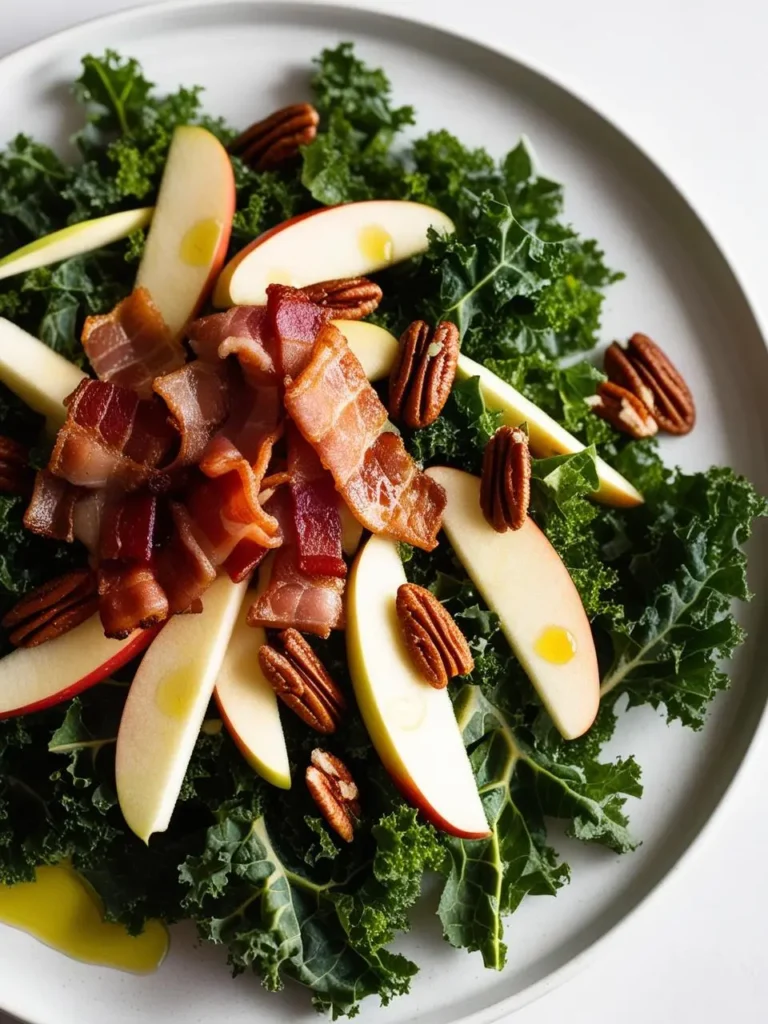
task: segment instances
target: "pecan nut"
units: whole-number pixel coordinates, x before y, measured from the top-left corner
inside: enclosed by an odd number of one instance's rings
[[[459,352],[459,334],[456,325],[450,322],[439,322],[433,332],[425,321],[414,321],[401,336],[398,358],[391,374],[389,385],[389,412],[393,418],[402,420],[405,425],[414,429],[427,427],[438,418],[450,394],[455,376]]]
[[[474,667],[474,661],[466,639],[449,612],[431,592],[415,584],[407,583],[399,587],[396,599],[396,611],[405,643],[412,660],[428,683],[437,689],[445,688],[451,678],[471,672]]]
[[[617,429],[636,439],[654,436],[658,431],[658,423],[643,401],[633,392],[610,381],[605,381],[599,387],[597,393],[591,400],[592,411]]]
[[[340,759],[319,748],[312,750],[310,765],[306,769],[305,778],[310,794],[327,822],[347,843],[352,842],[354,834],[354,827],[360,816],[359,791],[350,772]]]
[[[660,347],[646,335],[636,333],[629,340],[626,349],[615,342],[606,350],[604,367],[610,381],[630,391],[641,400],[654,417],[660,429],[672,434],[682,435],[692,431],[696,418],[695,403],[685,380]]]
[[[484,516],[496,532],[502,533],[508,530],[519,530],[523,525],[527,517],[530,498],[531,460],[526,434],[518,428],[501,426],[489,440],[484,451],[481,483],[480,502]]]
[[[34,472],[29,465],[28,459],[29,455],[28,450],[23,444],[4,436],[0,436],[0,492],[10,494],[27,496],[31,493],[34,479]]]
[[[230,153],[240,156],[244,163],[258,171],[272,170],[297,157],[301,146],[309,144],[316,137],[319,115],[313,106],[307,103],[298,103],[280,109],[268,117],[252,125],[230,143],[229,148]]]
[[[14,646],[33,647],[63,635],[97,613],[99,601],[96,575],[90,568],[73,571],[47,582],[23,597],[13,609],[2,618],[2,625],[10,630],[9,639]]]
[[[331,319],[359,320],[365,318],[377,308],[383,296],[381,288],[375,283],[364,277],[357,277],[322,281],[299,289],[310,301],[327,309]]]
[[[335,732],[347,707],[344,695],[331,677],[310,645],[296,629],[290,628],[279,634],[277,640],[283,651],[267,644],[262,645],[259,651],[260,666],[279,698],[309,726],[318,732],[328,734]]]

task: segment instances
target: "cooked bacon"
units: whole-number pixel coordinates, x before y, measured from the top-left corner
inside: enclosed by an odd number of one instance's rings
[[[82,336],[83,347],[98,378],[129,388],[144,398],[151,396],[152,383],[155,378],[179,368],[185,361],[185,353],[181,341],[173,337],[145,288],[137,288],[107,315],[87,317]]]
[[[52,473],[76,485],[88,488],[120,487],[129,491],[149,482],[177,440],[176,432],[167,420],[167,412],[162,402],[156,397],[150,400],[139,399],[134,392],[115,384],[86,379],[66,401],[68,408],[67,420],[59,432],[48,467]]]
[[[296,380],[286,388],[285,407],[305,438],[313,445],[322,463],[333,475],[336,487],[359,522],[369,530],[429,550],[435,549],[446,497],[442,487],[421,471],[407,453],[400,437],[388,429],[386,410],[368,381],[363,368],[339,331],[330,323],[321,330],[310,361]]]
[[[237,358],[246,381],[253,386],[277,383],[277,372],[271,352],[271,341],[268,335],[266,307],[260,306],[231,307],[227,312],[211,315],[194,321],[187,331],[193,349],[200,359],[214,363],[232,354]]]
[[[101,520],[99,555],[101,561],[120,561],[145,564],[149,564],[152,558],[157,512],[157,497],[147,493],[138,493],[119,497],[107,502]]]
[[[275,347],[275,358],[281,377],[294,377],[303,370],[309,359],[321,328],[328,320],[328,311],[310,302],[304,294],[296,289],[281,285],[270,285],[267,289],[267,316]]]
[[[225,420],[229,412],[230,400],[229,376],[225,365],[194,360],[178,370],[154,380],[153,389],[166,403],[174,424],[180,435],[180,448],[173,464],[186,466],[196,464],[201,457],[208,443]]]
[[[237,448],[247,461],[253,463],[259,458],[264,440],[268,436],[276,440],[281,434],[281,423],[283,412],[280,394],[275,386],[253,388],[241,381],[236,381],[231,388],[231,413],[219,432]]]
[[[301,435],[293,425],[288,432],[288,471],[291,477],[290,492],[297,547],[297,563],[300,570],[309,575],[345,577],[347,571],[342,552],[342,529],[337,496],[332,476],[323,467],[313,448]]]
[[[24,526],[30,531],[45,537],[71,543],[74,539],[74,513],[81,491],[64,480],[59,479],[46,469],[37,472],[32,496],[23,518]]]
[[[221,566],[233,582],[238,583],[247,578],[263,560],[269,552],[269,549],[246,537],[239,542]]]
[[[155,559],[155,576],[167,596],[169,615],[193,612],[198,601],[216,578],[216,569],[198,541],[195,527],[189,512],[181,503],[170,502],[170,510],[173,522],[173,528],[170,540],[159,549]]]
[[[249,625],[280,629],[292,627],[327,639],[332,629],[344,628],[343,594],[345,581],[339,577],[327,576],[309,576],[298,568],[296,541],[288,499],[282,490],[269,501],[269,509],[279,521],[285,538],[283,546],[275,552],[268,586],[258,597],[248,612]]]
[[[165,592],[157,580],[151,566],[131,565],[120,563],[103,563],[98,569],[100,603],[98,608],[106,637],[122,639],[138,628],[145,628],[163,622],[168,617],[169,607]]]

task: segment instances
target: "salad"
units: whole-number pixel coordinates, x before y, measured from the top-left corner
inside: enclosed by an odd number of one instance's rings
[[[385,72],[365,66],[346,42],[319,55],[311,77],[312,99],[260,117],[242,132],[203,112],[198,88],[160,97],[133,58],[87,56],[74,89],[84,108],[76,165],[22,134],[0,152],[0,787],[0,883],[10,888],[64,863],[97,893],[105,918],[139,935],[149,923],[193,920],[202,938],[226,946],[232,972],[255,971],[270,991],[299,981],[320,1010],[351,1016],[368,994],[387,1002],[406,991],[419,966],[391,949],[429,874],[440,878],[439,927],[451,945],[478,952],[489,969],[504,967],[506,921],[526,896],[553,895],[570,880],[566,853],[548,839],[548,821],[560,818],[569,837],[627,855],[636,847],[625,804],[642,793],[641,768],[632,756],[610,760],[601,755],[621,712],[644,703],[696,730],[728,678],[721,665],[745,639],[731,604],[749,598],[743,546],[767,502],[728,467],[687,474],[662,462],[656,436],[693,430],[696,400],[663,345],[627,323],[627,340],[598,349],[604,290],[623,276],[562,217],[563,189],[539,173],[524,140],[499,160],[441,130],[407,142],[415,111],[394,105]]]

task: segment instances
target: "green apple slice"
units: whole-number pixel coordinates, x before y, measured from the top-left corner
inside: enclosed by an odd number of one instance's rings
[[[521,529],[498,534],[487,522],[480,508],[480,479],[462,471],[445,467],[432,467],[426,472],[446,490],[447,500],[442,526],[454,551],[490,609],[498,615],[501,628],[559,731],[567,739],[574,739],[586,732],[593,722],[599,706],[599,671],[591,628],[577,590],[562,560],[540,529],[528,518]]]
[[[64,422],[66,415],[64,399],[71,394],[86,375],[78,368],[39,340],[6,319],[0,317],[0,380],[34,410],[46,418],[48,429],[54,433]]]
[[[484,838],[490,832],[448,691],[434,689],[420,676],[410,658],[401,635],[395,607],[397,589],[407,581],[395,543],[373,535],[358,554],[350,576],[347,599],[347,648],[350,672],[357,702],[375,749],[400,791],[437,827],[461,838]]]
[[[153,212],[152,206],[117,213],[77,223],[42,237],[20,248],[0,259],[0,280],[54,263],[101,248],[121,239],[150,223]]]
[[[254,770],[270,784],[286,790],[291,788],[290,765],[275,691],[261,670],[258,657],[259,648],[267,642],[265,629],[247,625],[247,614],[250,601],[245,599],[236,624],[216,683],[215,698],[224,723],[242,754]]]
[[[515,427],[527,422],[531,452],[536,456],[542,458],[555,455],[574,454],[584,449],[584,445],[551,417],[518,391],[487,368],[462,354],[458,359],[457,376],[460,380],[479,376],[483,398],[488,409],[502,412],[505,424]],[[609,505],[622,506],[635,506],[643,503],[643,498],[639,491],[618,472],[598,457],[596,461],[600,486],[593,496],[596,500]]]
[[[247,581],[236,585],[223,575],[204,594],[202,613],[175,616],[166,624],[142,661],[129,691],[118,732],[116,752],[116,784],[118,799],[127,824],[146,843],[153,833],[167,829],[238,615],[246,593]]]

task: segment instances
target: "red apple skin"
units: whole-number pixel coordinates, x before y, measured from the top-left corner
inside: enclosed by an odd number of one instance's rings
[[[163,626],[158,626],[149,629],[137,631],[131,641],[110,659],[97,667],[90,673],[71,685],[47,698],[22,707],[0,713],[0,720],[19,716],[43,710],[70,699],[107,678],[112,672],[122,667],[148,647]]]
[[[393,774],[387,765],[385,765],[396,788],[407,802],[418,810],[424,818],[438,830],[461,839],[472,840],[479,840],[488,839],[492,834],[490,829],[482,833],[471,833],[460,829],[445,819],[430,806],[424,799],[422,794],[408,779],[404,779]]]

